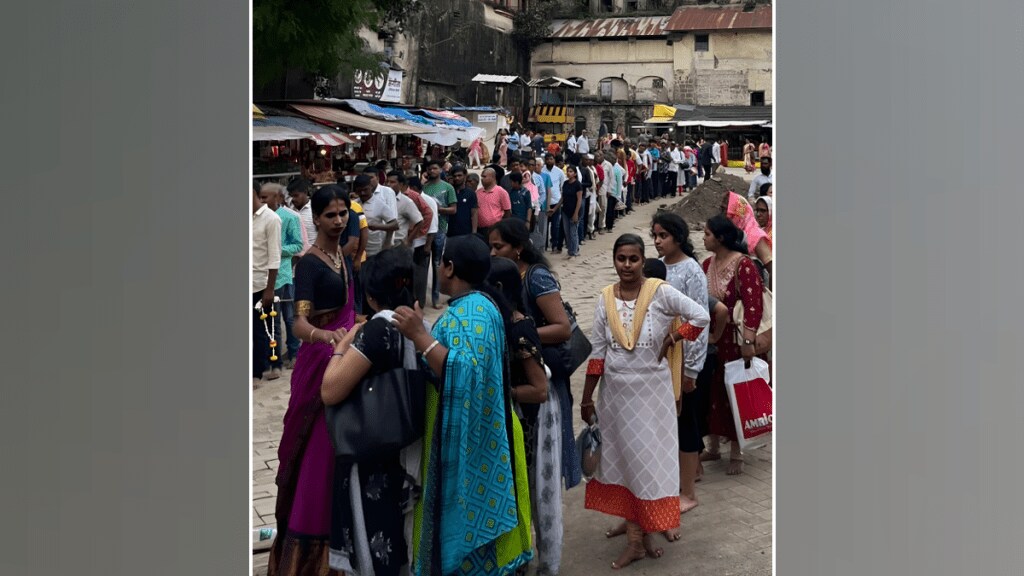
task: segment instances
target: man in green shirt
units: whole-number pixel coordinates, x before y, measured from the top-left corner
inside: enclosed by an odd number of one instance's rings
[[[458,202],[456,191],[453,186],[441,178],[441,166],[438,161],[432,160],[426,163],[427,180],[423,186],[423,192],[433,198],[437,202],[439,215],[438,224],[438,230],[434,238],[431,254],[431,270],[433,278],[431,299],[433,308],[440,309],[439,303],[440,297],[440,284],[438,276],[438,271],[447,236],[449,216],[456,214]]]

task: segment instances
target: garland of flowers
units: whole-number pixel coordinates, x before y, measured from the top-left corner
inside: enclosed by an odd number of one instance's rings
[[[269,314],[263,311],[263,306],[262,301],[257,304],[257,308],[260,312],[260,318],[263,322],[265,332],[269,338],[271,352],[270,361],[273,362],[279,360],[276,351],[277,346],[276,335],[276,321],[274,320],[278,314],[275,307],[280,301],[279,297],[275,296],[273,300]],[[270,325],[268,328],[267,317],[271,318]]]

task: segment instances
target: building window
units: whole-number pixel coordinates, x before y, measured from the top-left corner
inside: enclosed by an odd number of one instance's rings
[[[664,87],[664,79],[660,78],[656,78],[652,80],[652,88],[657,89],[663,89]]]
[[[638,0],[627,0],[626,5],[626,12],[637,12],[639,9],[639,4]]]
[[[611,79],[602,79],[599,85],[600,91],[600,97],[602,101],[611,101],[612,95],[612,83]]]
[[[614,7],[613,0],[602,0],[601,7],[603,11],[609,13],[614,12]]]
[[[694,48],[696,52],[705,52],[709,51],[709,34],[696,34],[695,37],[695,48]]]
[[[765,106],[765,91],[753,91],[750,95],[750,106]]]

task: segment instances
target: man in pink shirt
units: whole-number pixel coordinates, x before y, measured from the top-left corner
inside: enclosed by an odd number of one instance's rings
[[[476,191],[478,203],[478,233],[486,240],[488,236],[490,227],[494,225],[502,219],[511,215],[511,202],[508,192],[496,183],[496,172],[491,168],[486,168],[481,175],[482,187]]]

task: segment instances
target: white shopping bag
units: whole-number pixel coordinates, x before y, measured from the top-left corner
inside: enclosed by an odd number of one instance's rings
[[[741,450],[748,450],[772,444],[773,418],[773,391],[769,385],[771,380],[769,365],[763,360],[756,357],[752,359],[750,368],[745,368],[743,358],[725,364],[725,385],[728,395],[739,444]]]

